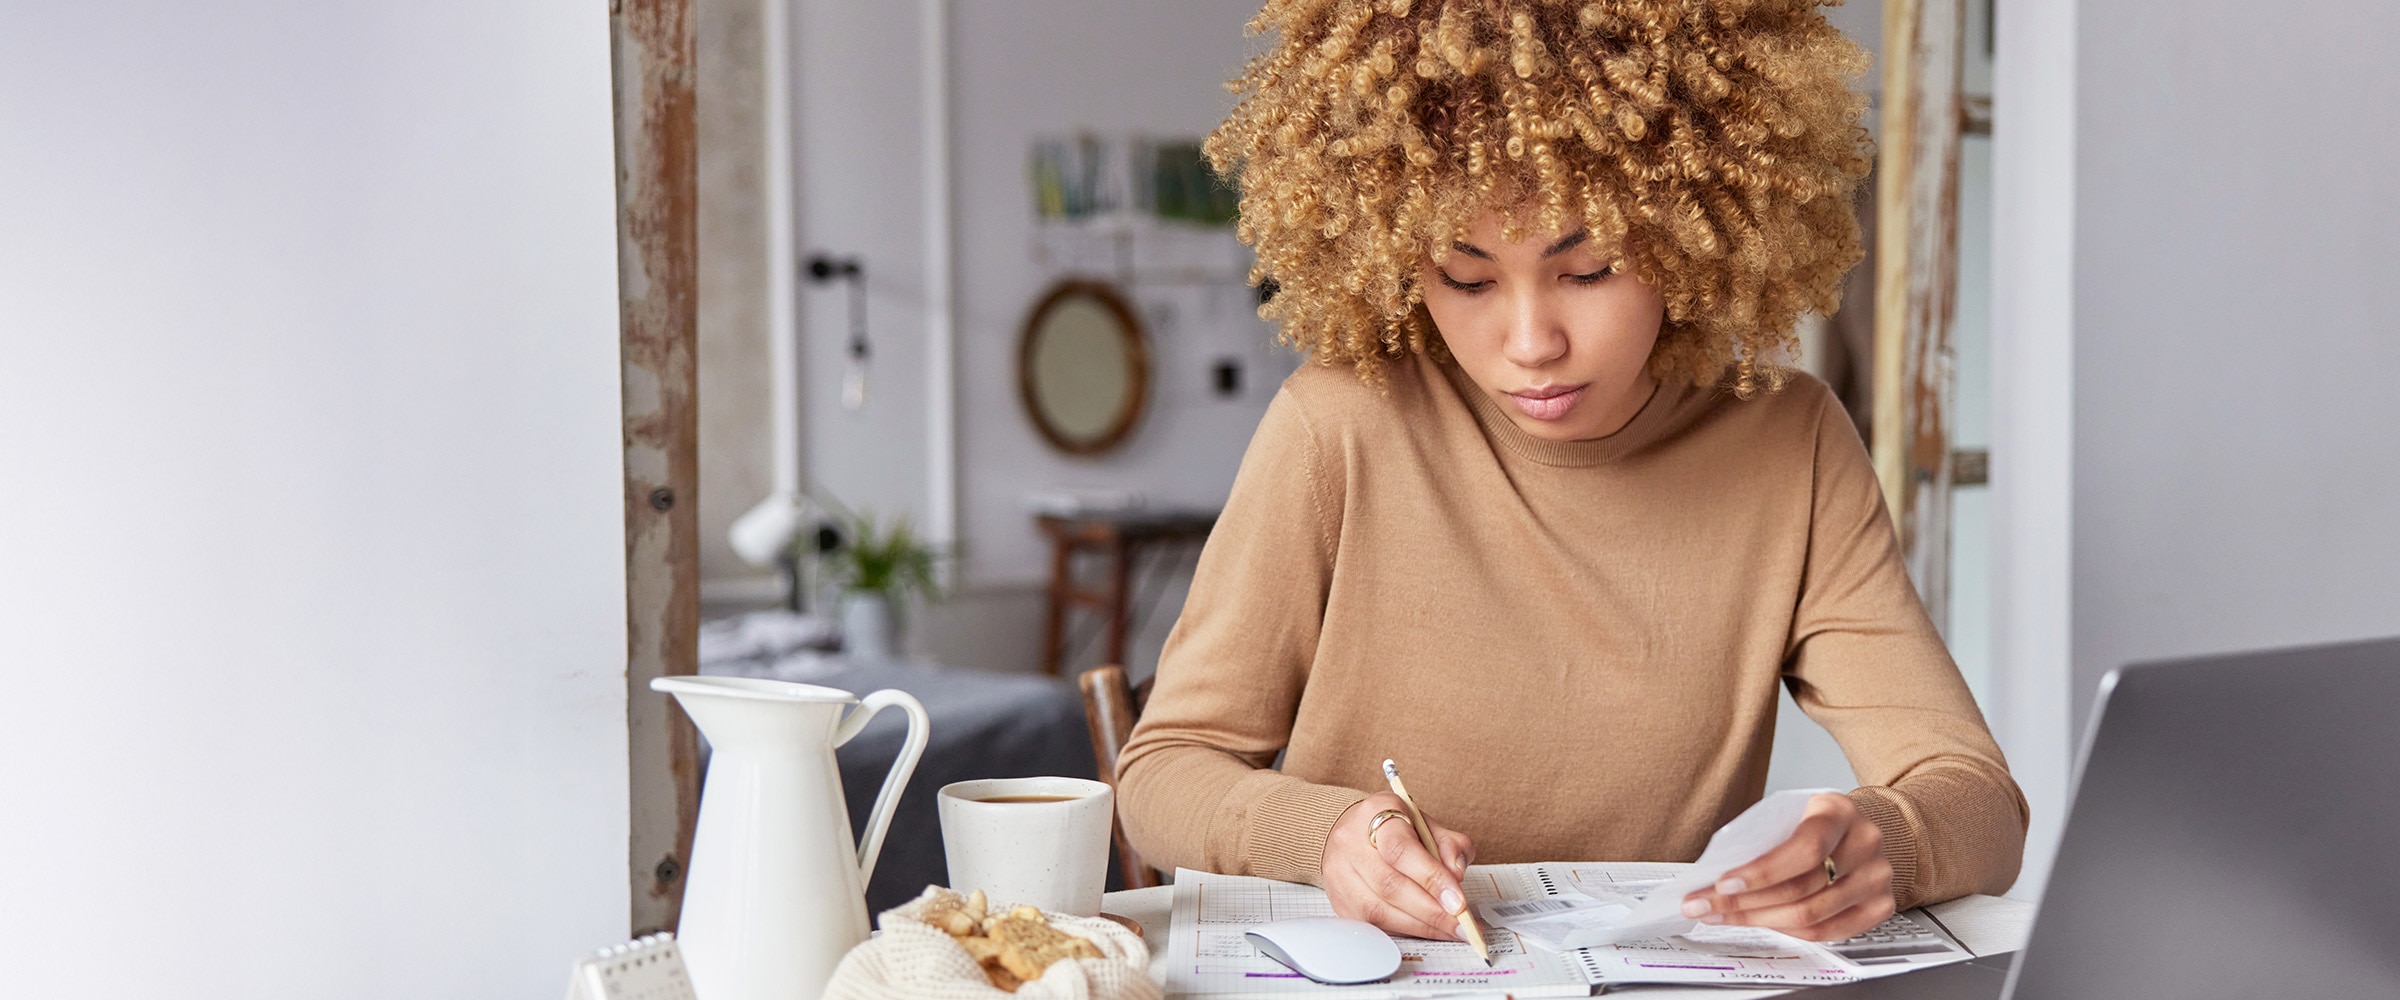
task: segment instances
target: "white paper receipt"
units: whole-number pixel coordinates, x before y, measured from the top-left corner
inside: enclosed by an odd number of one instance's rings
[[[1796,831],[1811,797],[1834,789],[1804,789],[1773,792],[1717,831],[1695,864],[1655,885],[1622,887],[1642,891],[1637,895],[1566,893],[1539,899],[1493,901],[1478,908],[1488,922],[1515,932],[1543,946],[1561,951],[1685,933],[1700,925],[1681,914],[1682,899],[1691,892],[1708,887],[1732,869],[1748,863],[1790,838]]]
[[[1514,932],[1540,946],[1557,951],[1564,951],[1612,942],[1610,936],[1633,910],[1629,903],[1607,901],[1578,893],[1537,899],[1489,903],[1479,910],[1488,922]]]

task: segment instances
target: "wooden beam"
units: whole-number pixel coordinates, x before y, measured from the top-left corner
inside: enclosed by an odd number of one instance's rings
[[[1947,626],[1952,467],[1949,437],[1956,374],[1951,340],[1956,298],[1961,95],[1965,20],[1964,0],[1885,0],[1879,159],[1873,457],[1914,582],[1937,626]]]
[[[627,699],[629,804],[630,932],[636,936],[676,927],[698,803],[698,738],[687,719],[647,685],[657,676],[697,671],[698,579],[696,364],[697,289],[695,59],[692,0],[611,0],[610,11],[615,94],[628,632]]]

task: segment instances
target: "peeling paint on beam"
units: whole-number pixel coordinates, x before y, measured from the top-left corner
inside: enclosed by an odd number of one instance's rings
[[[628,631],[627,696],[631,906],[629,932],[638,935],[676,927],[698,803],[697,733],[667,697],[648,690],[652,677],[696,672],[698,615],[696,341],[697,295],[695,59],[692,0],[612,0],[610,11],[615,93]]]
[[[1873,455],[1887,504],[1896,522],[1911,576],[1933,621],[1946,631],[1951,540],[1952,453],[1948,442],[1956,379],[1952,340],[1957,292],[1959,190],[1965,14],[1963,0],[1886,0],[1884,27],[1886,41],[1879,162]]]

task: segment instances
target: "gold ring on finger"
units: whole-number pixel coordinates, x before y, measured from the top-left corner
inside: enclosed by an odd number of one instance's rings
[[[1380,826],[1386,822],[1395,818],[1406,820],[1406,814],[1398,810],[1386,809],[1376,814],[1370,821],[1367,835],[1371,847],[1380,851],[1380,847],[1376,840],[1376,833]]]
[[[1838,879],[1838,871],[1834,861],[1828,856],[1824,861],[1824,868],[1828,886],[1835,884]]]

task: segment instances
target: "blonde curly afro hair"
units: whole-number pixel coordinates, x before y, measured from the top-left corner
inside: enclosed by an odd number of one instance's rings
[[[1818,13],[1819,0],[1270,0],[1249,29],[1278,37],[1229,87],[1241,100],[1204,146],[1214,168],[1241,181],[1240,235],[1259,255],[1251,281],[1273,280],[1278,293],[1260,310],[1288,343],[1327,364],[1349,362],[1373,382],[1386,362],[1418,351],[1447,355],[1422,305],[1421,267],[1442,260],[1479,215],[1499,210],[1508,242],[1585,227],[1616,269],[1656,285],[1666,301],[1665,325],[1650,360],[1654,375],[1708,384],[1732,375],[1739,392],[1780,381],[1765,360],[1796,349],[1791,332],[1802,311],[1833,312],[1843,274],[1863,256],[1851,194],[1871,163],[1862,95],[1852,88],[1869,58]]]

